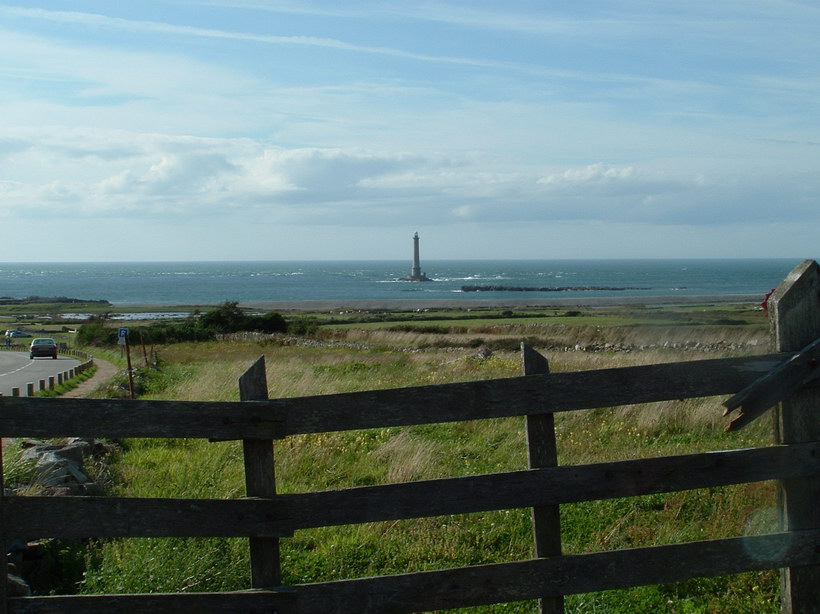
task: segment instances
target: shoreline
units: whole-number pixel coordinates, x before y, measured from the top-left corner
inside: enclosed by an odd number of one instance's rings
[[[355,299],[271,301],[239,301],[239,307],[249,309],[260,309],[273,311],[314,312],[348,310],[370,310],[403,311],[454,309],[466,310],[488,308],[507,308],[512,309],[584,306],[589,307],[610,307],[640,305],[666,306],[728,303],[758,305],[763,299],[762,295],[739,294],[733,295],[643,296],[596,297],[582,298],[553,298],[467,299]]]

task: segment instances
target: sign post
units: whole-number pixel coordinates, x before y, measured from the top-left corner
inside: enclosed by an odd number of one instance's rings
[[[129,337],[129,333],[128,328],[119,328],[118,333],[118,344],[125,346],[129,384],[129,394],[131,399],[135,398],[133,379],[132,367],[130,354]]]

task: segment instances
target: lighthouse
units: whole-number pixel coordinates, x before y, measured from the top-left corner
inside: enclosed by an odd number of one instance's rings
[[[414,249],[413,256],[413,262],[410,276],[402,279],[406,281],[431,281],[421,270],[419,252],[419,236],[417,232],[413,236]]]

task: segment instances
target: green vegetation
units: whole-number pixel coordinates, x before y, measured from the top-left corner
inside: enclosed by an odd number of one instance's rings
[[[158,347],[161,368],[146,377],[142,397],[181,400],[238,400],[237,379],[261,353],[266,357],[270,398],[514,376],[520,374],[520,359],[514,348],[525,337],[550,359],[552,371],[591,369],[766,352],[765,322],[759,313],[738,315],[743,311],[681,309],[662,316],[657,309],[643,315],[644,328],[630,325],[604,326],[598,312],[537,318],[499,317],[472,327],[472,321],[411,320],[414,326],[397,330],[351,325],[335,326],[316,313],[314,322],[322,322],[317,338],[293,346],[271,340],[236,342],[186,342]],[[283,493],[523,469],[527,466],[523,418],[472,422],[297,436],[276,443],[277,485]],[[281,542],[284,583],[299,583],[525,559],[533,556],[529,510],[504,511],[301,531]],[[773,528],[774,485],[764,483],[562,506],[564,552],[584,552],[767,532]],[[765,445],[770,441],[771,425],[767,418],[738,433],[724,433],[719,399],[695,399],[556,415],[559,462],[569,464]],[[247,541],[240,539],[144,539],[104,541],[88,553],[85,579],[78,589],[85,592],[207,591],[248,589]],[[244,495],[241,445],[237,442],[130,439],[122,442],[123,451],[111,469],[115,495],[230,498]],[[692,612],[777,612],[777,572],[766,572],[567,597],[568,613]],[[460,612],[535,612],[534,602],[465,609]],[[478,344],[494,348],[491,357],[476,354]],[[743,319],[745,324],[717,324],[719,318]]]
[[[268,334],[287,331],[288,325],[281,315],[273,312],[256,315],[248,314],[238,307],[238,302],[227,302],[216,308],[181,321],[158,321],[135,329],[131,334],[143,343],[175,343],[185,341],[206,341],[214,339],[218,334],[225,334],[243,331],[255,331]],[[93,318],[79,328],[77,342],[84,345],[114,345],[117,341],[117,330],[101,318]]]
[[[96,365],[92,365],[91,368],[87,369],[71,378],[66,380],[61,384],[55,386],[54,389],[47,389],[35,392],[35,396],[44,397],[56,397],[72,390],[88,379],[93,376],[97,369]]]
[[[576,308],[566,309],[545,308],[497,309],[480,307],[474,308],[395,312],[364,310],[316,314],[321,324],[344,328],[354,327],[379,328],[391,327],[397,323],[407,326],[427,326],[433,324],[446,327],[451,323],[460,327],[473,328],[477,326],[541,323],[548,324],[623,326],[643,326],[656,325],[671,326],[760,324],[761,309],[745,304],[718,303],[708,304],[669,306],[650,306],[638,305]]]

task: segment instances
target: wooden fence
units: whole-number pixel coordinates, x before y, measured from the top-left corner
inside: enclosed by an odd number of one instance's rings
[[[565,373],[548,373],[546,360],[529,348],[524,348],[524,376],[504,379],[310,397],[269,400],[262,358],[240,379],[240,402],[190,402],[0,398],[1,437],[186,437],[244,441],[247,497],[235,500],[1,496],[0,537],[248,537],[251,557],[250,590],[238,592],[14,597],[1,596],[7,613],[270,612],[293,614],[406,613],[540,598],[542,612],[563,612],[563,595],[766,569],[783,569],[783,610],[794,614],[820,612],[820,395],[812,380],[817,374],[817,343],[799,352],[820,335],[820,279],[817,264],[808,260],[795,269],[769,300],[778,352],[770,355]],[[505,417],[526,415],[530,470],[292,494],[276,494],[273,441],[300,434]],[[537,558],[513,562],[281,587],[279,541],[298,529],[514,508],[532,508]],[[779,533],[584,554],[561,554],[559,506],[564,503],[702,488],[779,479],[784,526]],[[735,394],[729,408],[740,407],[735,429],[777,402],[777,443],[769,447],[569,466],[557,466],[553,413],[667,400]]]

